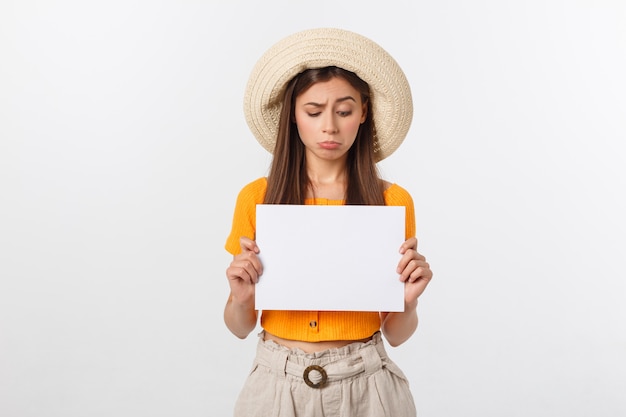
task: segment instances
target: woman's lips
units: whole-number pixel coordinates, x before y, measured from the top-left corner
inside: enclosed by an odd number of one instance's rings
[[[340,143],[332,141],[326,141],[324,142],[320,142],[319,145],[321,148],[329,150],[337,149],[340,145]]]

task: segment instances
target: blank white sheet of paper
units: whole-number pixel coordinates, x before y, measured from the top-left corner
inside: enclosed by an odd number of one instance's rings
[[[404,311],[404,284],[399,281],[396,269],[401,256],[398,250],[405,239],[405,208],[401,206],[376,206],[256,205],[256,241],[260,249],[259,257],[263,265],[263,271],[255,290],[255,307],[260,310],[365,311]]]

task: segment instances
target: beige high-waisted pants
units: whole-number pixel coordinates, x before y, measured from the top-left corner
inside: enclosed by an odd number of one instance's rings
[[[376,333],[367,343],[356,342],[341,348],[308,354],[298,349],[289,349],[269,340],[265,342],[261,333],[252,370],[236,403],[234,417],[413,417],[417,414],[406,376],[387,356],[380,333]]]

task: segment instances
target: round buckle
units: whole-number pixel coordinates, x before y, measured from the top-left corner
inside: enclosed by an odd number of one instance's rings
[[[307,385],[312,388],[321,388],[326,385],[328,377],[326,371],[321,366],[315,365],[311,365],[304,370],[303,377],[304,380]],[[321,374],[321,380],[317,383],[313,383],[309,378],[309,373],[314,370]]]

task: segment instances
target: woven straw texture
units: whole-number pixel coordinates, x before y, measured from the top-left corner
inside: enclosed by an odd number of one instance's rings
[[[357,33],[335,28],[321,28],[302,31],[286,37],[267,50],[253,68],[246,89],[244,99],[244,111],[246,120],[254,136],[265,149],[272,153],[274,149],[283,95],[287,84],[292,78],[306,69],[336,66],[354,72],[370,85],[376,132],[375,152],[378,161],[390,156],[400,145],[408,133],[413,113],[412,98],[409,84],[401,68],[389,53],[373,41]]]

